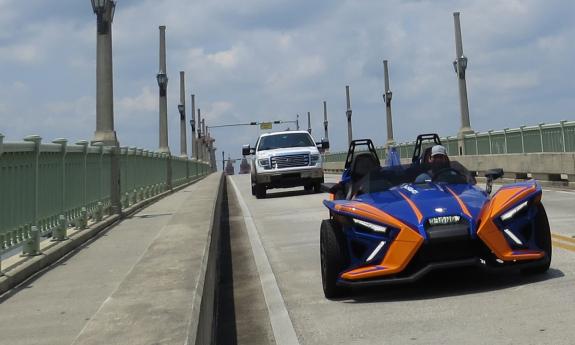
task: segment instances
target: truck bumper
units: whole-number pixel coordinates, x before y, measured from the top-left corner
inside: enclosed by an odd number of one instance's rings
[[[324,178],[323,168],[313,168],[311,169],[302,169],[296,170],[278,171],[259,173],[256,176],[256,181],[258,184],[265,185],[267,189],[276,188],[286,188],[300,186],[310,185],[314,183],[322,183]]]

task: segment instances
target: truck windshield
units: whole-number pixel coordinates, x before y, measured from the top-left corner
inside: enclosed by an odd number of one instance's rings
[[[306,147],[315,146],[315,144],[312,140],[309,134],[305,133],[283,133],[285,134],[270,135],[261,137],[258,146],[258,151],[276,149],[280,148],[301,147]]]

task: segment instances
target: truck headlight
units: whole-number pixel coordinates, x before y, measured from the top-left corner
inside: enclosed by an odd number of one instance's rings
[[[310,165],[314,166],[315,165],[320,161],[321,156],[318,154],[311,154],[310,157]]]
[[[508,211],[502,214],[500,218],[501,218],[502,221],[505,221],[514,217],[517,213],[523,209],[528,205],[528,201],[526,201],[522,203]]]
[[[258,159],[258,164],[262,167],[266,168],[270,168],[270,160],[268,159]]]

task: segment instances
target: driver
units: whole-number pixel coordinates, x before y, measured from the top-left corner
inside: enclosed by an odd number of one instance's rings
[[[434,174],[446,168],[450,168],[450,161],[447,155],[446,148],[441,145],[434,145],[431,150],[431,154],[427,160],[428,161],[423,162],[428,169],[428,170],[422,173],[417,176],[414,182],[417,183],[423,183],[427,181],[431,181]]]
[[[447,168],[450,168],[460,173],[460,175],[464,178],[465,182],[474,185],[476,184],[476,180],[473,174],[469,171],[460,163],[456,161],[450,161],[445,147],[441,145],[436,145],[432,147],[430,155],[422,164],[427,170],[420,174],[415,178],[414,183],[424,183],[433,179],[438,172]]]

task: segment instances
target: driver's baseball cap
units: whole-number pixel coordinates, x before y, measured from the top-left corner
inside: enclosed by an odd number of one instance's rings
[[[432,157],[436,155],[447,155],[445,146],[440,145],[436,145],[432,147],[431,155]]]

